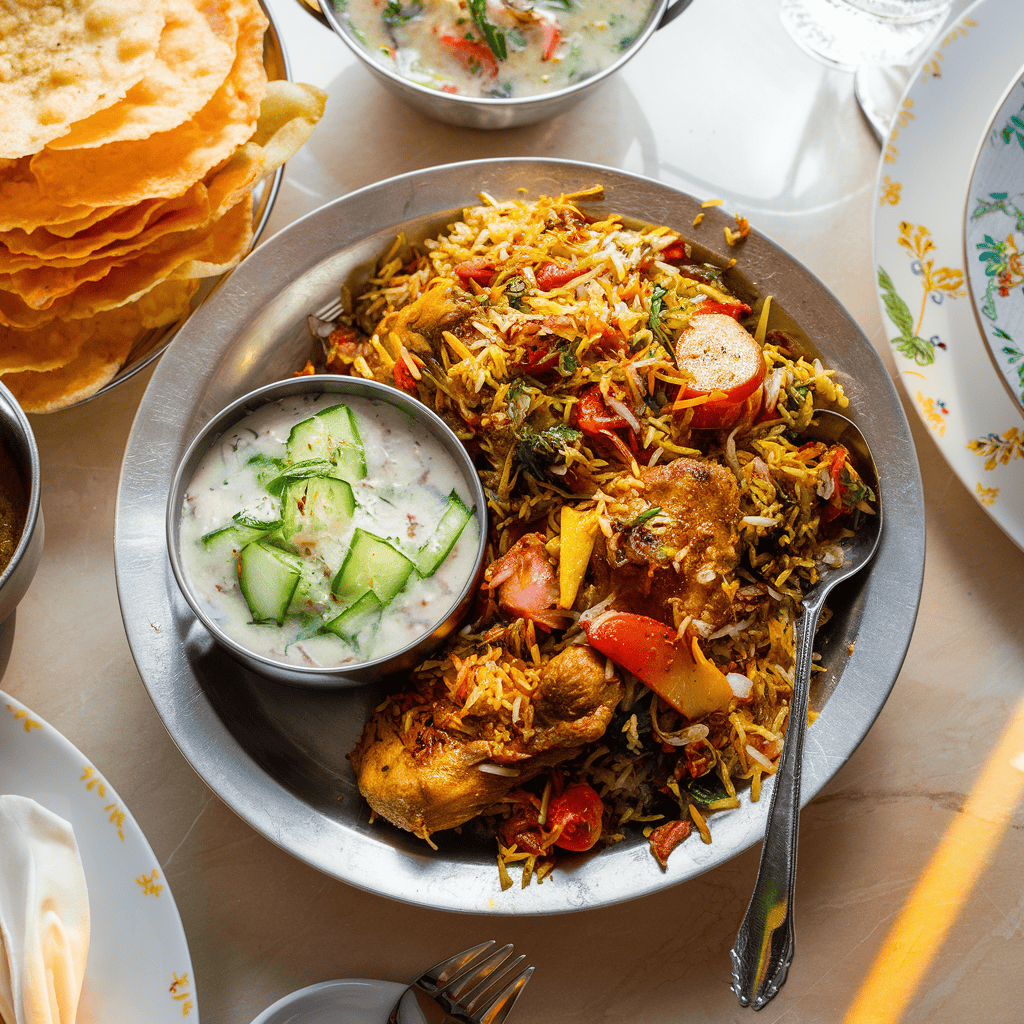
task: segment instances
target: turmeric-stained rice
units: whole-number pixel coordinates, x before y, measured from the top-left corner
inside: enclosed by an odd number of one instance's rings
[[[487,495],[492,563],[468,625],[375,714],[394,724],[412,764],[460,731],[487,744],[482,773],[510,776],[506,792],[485,810],[497,838],[500,884],[513,885],[510,869],[523,870],[523,884],[551,873],[557,848],[582,849],[572,816],[559,813],[565,794],[583,782],[601,797],[600,843],[609,843],[642,829],[660,862],[693,830],[710,842],[715,814],[728,811],[775,770],[784,739],[792,684],[793,628],[802,594],[825,559],[839,557],[836,541],[870,511],[873,498],[842,449],[804,438],[816,407],[843,409],[848,401],[833,372],[772,323],[770,299],[733,294],[722,269],[699,261],[677,231],[583,211],[602,191],[597,187],[572,195],[500,201],[487,195],[440,235],[414,246],[399,238],[325,339],[326,370],[373,378],[414,394],[446,419],[474,456]],[[525,755],[539,728],[534,709],[544,668],[558,653],[595,635],[594,625],[620,614],[652,618],[728,683],[730,700],[692,720],[629,669],[629,659],[610,658],[607,672],[622,678],[621,698],[601,739],[533,772]],[[721,383],[700,388],[681,352],[682,340],[714,323],[728,351],[754,344],[757,378],[735,382],[721,366]],[[510,596],[515,579],[546,580],[547,564],[555,584],[530,597]],[[372,783],[359,780],[372,805]]]

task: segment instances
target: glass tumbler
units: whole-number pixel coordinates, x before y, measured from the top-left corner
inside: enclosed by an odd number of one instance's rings
[[[797,43],[813,56],[831,65],[850,70],[866,65],[903,65],[911,63],[937,33],[954,0],[780,0],[780,19]]]

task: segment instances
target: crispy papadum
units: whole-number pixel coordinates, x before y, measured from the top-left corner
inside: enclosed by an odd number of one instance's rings
[[[192,0],[163,0],[162,5],[166,19],[154,60],[141,79],[129,89],[123,99],[72,125],[66,134],[48,143],[47,148],[55,150],[90,148],[120,141],[143,139],[178,126],[207,104],[224,81],[234,62],[239,29],[240,4],[197,3]]]
[[[252,246],[254,190],[305,142],[323,113],[326,94],[316,87],[268,79],[262,56],[268,18],[257,0],[65,0],[61,18],[36,0],[0,0],[0,377],[29,412],[51,412],[91,397],[112,380],[128,357],[135,359],[166,337],[166,328],[187,316],[202,280],[230,271]],[[79,59],[87,48],[99,55],[95,66]]]
[[[70,125],[119,100],[145,73],[154,60],[164,22],[163,4],[146,0],[63,0],[61,5],[6,1],[0,7],[0,158],[15,158],[33,154],[47,143],[69,131]]]

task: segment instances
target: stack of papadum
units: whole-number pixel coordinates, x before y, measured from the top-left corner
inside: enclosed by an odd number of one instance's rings
[[[316,87],[266,78],[262,44],[268,21],[257,0],[0,0],[0,377],[28,412],[46,412],[72,405],[96,393],[115,376],[137,341],[185,316],[201,280],[227,272],[247,253],[253,239],[253,187],[287,160],[309,136],[322,113],[326,95]]]

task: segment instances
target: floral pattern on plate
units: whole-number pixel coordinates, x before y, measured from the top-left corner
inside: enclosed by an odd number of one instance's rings
[[[154,1024],[199,1020],[192,966],[182,925],[170,890],[150,846],[121,799],[97,769],[64,736],[14,698],[0,690],[0,793],[30,797],[72,824],[85,871],[91,914],[90,945],[78,1021],[143,1021]]]
[[[897,374],[918,415],[958,477],[998,525],[1024,549],[1024,443],[1020,412],[1003,386],[990,359],[973,310],[966,278],[964,239],[965,201],[979,143],[1010,83],[1019,80],[1023,56],[1017,43],[1024,34],[1024,5],[1018,0],[978,0],[945,32],[910,83],[900,103],[879,164],[874,224],[874,259],[879,306],[896,361]]]
[[[980,326],[991,356],[1014,402],[1024,411],[1024,239],[1024,81],[1023,77],[1015,82],[997,111],[983,139],[969,188],[965,228],[965,252],[969,284]]]

